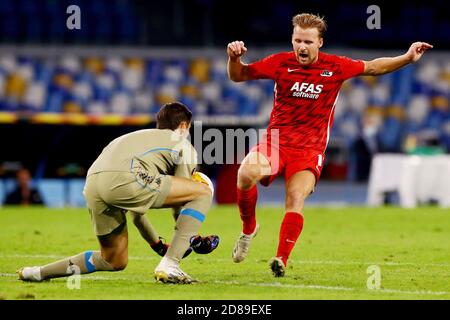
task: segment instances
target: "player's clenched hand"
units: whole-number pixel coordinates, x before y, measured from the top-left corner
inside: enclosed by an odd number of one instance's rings
[[[433,46],[432,45],[425,42],[414,42],[410,47],[407,53],[406,54],[411,61],[414,62],[418,61],[427,50],[433,48]]]
[[[230,58],[237,58],[242,56],[247,50],[247,49],[245,46],[244,42],[240,41],[236,41],[229,43],[227,47],[227,53]]]

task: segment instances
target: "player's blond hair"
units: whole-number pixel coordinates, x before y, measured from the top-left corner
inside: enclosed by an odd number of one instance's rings
[[[319,36],[322,38],[327,28],[327,26],[326,22],[323,17],[316,15],[308,13],[304,13],[300,14],[297,14],[297,15],[293,17],[292,21],[294,29],[297,25],[303,29],[312,28],[317,28],[319,32]]]

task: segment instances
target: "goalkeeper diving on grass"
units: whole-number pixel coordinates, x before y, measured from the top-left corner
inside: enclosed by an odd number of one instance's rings
[[[164,105],[157,114],[157,128],[140,130],[118,137],[105,147],[88,171],[83,192],[100,247],[100,251],[88,251],[43,266],[23,267],[17,271],[20,280],[37,282],[52,278],[69,276],[77,273],[84,274],[100,271],[119,271],[126,268],[128,261],[128,238],[126,213],[130,212],[133,222],[138,229],[141,235],[162,258],[154,271],[155,280],[167,283],[191,283],[197,281],[180,269],[180,261],[193,250],[199,253],[208,253],[214,250],[219,242],[218,236],[199,237],[197,233],[210,208],[214,191],[210,180],[203,174],[196,172],[197,160],[197,153],[187,138],[191,124],[192,113],[185,105],[176,102]],[[174,235],[170,245],[162,242],[156,231],[144,215],[151,208],[168,208],[173,208],[176,222]]]

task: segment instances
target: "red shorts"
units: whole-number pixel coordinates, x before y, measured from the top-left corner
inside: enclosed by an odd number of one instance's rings
[[[311,149],[294,149],[281,146],[275,147],[272,145],[264,142],[258,144],[251,149],[250,152],[259,152],[265,155],[268,160],[269,160],[271,168],[271,175],[264,178],[259,182],[264,186],[267,186],[271,184],[276,177],[283,174],[285,181],[288,181],[291,176],[300,171],[309,170],[314,174],[316,181],[316,185],[319,180],[322,170],[325,158],[324,154],[319,151]]]

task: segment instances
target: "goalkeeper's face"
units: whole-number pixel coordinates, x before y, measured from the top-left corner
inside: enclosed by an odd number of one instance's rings
[[[293,32],[292,37],[292,41],[293,49],[295,53],[297,61],[302,65],[309,65],[317,61],[318,57],[319,51],[323,44],[323,38],[321,37],[317,28],[306,28],[304,29],[299,26],[295,26]]]

